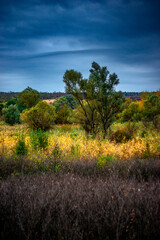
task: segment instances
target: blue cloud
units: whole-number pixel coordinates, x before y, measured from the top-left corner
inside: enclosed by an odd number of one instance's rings
[[[92,61],[96,61],[102,65],[106,65],[112,73],[114,71],[119,75],[120,81],[119,88],[124,91],[135,90],[153,90],[158,88],[159,80],[160,50],[159,44],[160,40],[160,35],[159,14],[160,4],[158,0],[154,0],[154,4],[148,0],[88,0],[84,1],[80,0],[73,0],[69,1],[65,0],[54,1],[48,0],[0,0],[1,7],[0,12],[0,82],[1,90],[7,91],[14,90],[19,91],[29,85],[40,90],[53,91],[64,91],[62,79],[65,70],[71,68],[75,68],[80,71],[87,77],[89,73],[89,69]]]

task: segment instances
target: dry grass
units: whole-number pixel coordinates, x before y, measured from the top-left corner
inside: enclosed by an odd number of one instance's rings
[[[71,239],[80,240],[84,239],[89,240],[129,240],[133,239],[140,240],[144,239],[149,240],[153,239],[158,240],[160,237],[160,182],[152,179],[146,182],[133,179],[121,179],[114,171],[110,176],[99,178],[95,177],[91,178],[70,174],[56,176],[50,175],[21,177],[19,178],[13,178],[0,182],[0,235],[1,239],[32,240],[51,239],[60,240],[64,239],[69,240]]]
[[[43,156],[50,156],[57,145],[61,151],[61,157],[67,160],[73,158],[83,159],[86,158],[91,160],[96,158],[102,155],[104,156],[108,156],[112,155],[114,159],[115,158],[125,160],[135,158],[143,158],[156,156],[160,156],[160,132],[156,132],[155,130],[148,130],[146,136],[140,136],[140,131],[135,134],[134,138],[126,142],[117,144],[117,143],[109,141],[109,139],[103,140],[99,138],[94,139],[86,136],[83,131],[76,127],[56,127],[48,133],[49,143],[48,149],[45,152],[40,150],[38,152],[34,152],[30,142],[29,129],[26,129],[26,125],[16,125],[11,127],[4,124],[0,126],[0,155],[11,156],[13,153],[20,134],[24,133],[23,134],[25,137],[25,141],[29,149],[29,155],[30,157],[38,154]]]
[[[45,99],[42,101],[48,102],[46,103],[51,104],[55,102],[55,99]]]

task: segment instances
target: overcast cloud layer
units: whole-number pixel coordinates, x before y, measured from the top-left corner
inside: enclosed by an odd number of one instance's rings
[[[73,69],[81,72],[85,78],[89,76],[89,70],[93,61],[97,62],[102,66],[107,66],[110,73],[117,72],[120,82],[117,90],[130,91],[158,90],[160,86],[160,0],[71,0],[0,0],[0,91],[20,91],[29,86],[38,90],[51,92],[56,91],[64,91],[63,74],[68,69]]]

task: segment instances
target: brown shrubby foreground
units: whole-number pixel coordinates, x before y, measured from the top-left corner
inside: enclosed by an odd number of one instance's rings
[[[93,239],[112,240],[117,239],[153,240],[160,239],[160,182],[159,178],[160,166],[159,158],[141,161],[123,162],[112,163],[107,165],[103,168],[97,168],[96,161],[90,163],[86,161],[78,162],[73,162],[60,168],[56,173],[37,174],[16,176],[1,180],[0,185],[0,239],[6,239],[18,240],[43,239]]]

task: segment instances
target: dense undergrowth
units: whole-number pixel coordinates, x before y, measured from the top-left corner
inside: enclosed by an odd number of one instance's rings
[[[80,239],[107,239],[111,240],[118,239],[131,239],[140,240],[144,239],[152,240],[150,239],[158,240],[160,237],[160,182],[158,178],[150,175],[146,182],[143,178],[137,180],[134,174],[131,178],[121,177],[116,170],[112,169],[109,174],[99,177],[95,175],[89,176],[84,176],[72,173],[55,175],[51,174],[37,175],[9,178],[5,181],[1,181],[0,188],[0,235],[1,239],[10,239],[14,240],[27,239]]]

